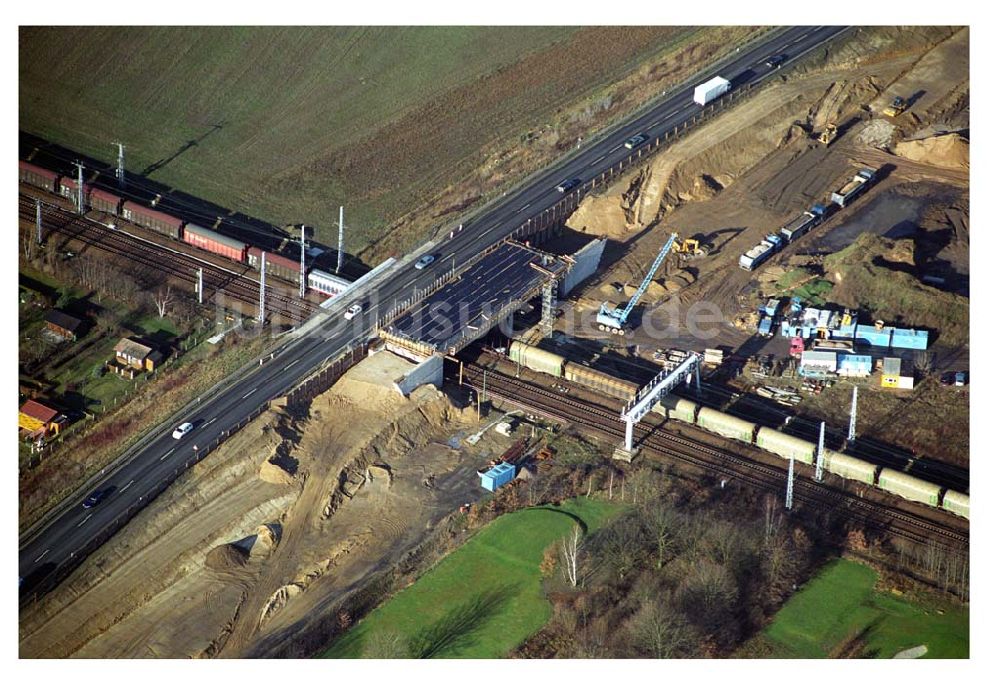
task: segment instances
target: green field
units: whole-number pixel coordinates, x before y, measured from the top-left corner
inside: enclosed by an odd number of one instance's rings
[[[879,574],[867,566],[846,560],[837,560],[827,566],[784,606],[763,634],[763,642],[770,657],[795,658],[822,658],[838,654],[852,638],[862,645],[853,655],[888,658],[903,650],[922,645],[927,647],[926,658],[963,658],[969,655],[969,609],[922,601],[914,601],[897,595],[874,591]]]
[[[106,162],[112,161],[114,140],[125,143],[127,170],[276,225],[305,222],[317,226],[320,240],[331,243],[336,206],[347,204],[348,249],[356,253],[385,234],[387,224],[474,172],[484,161],[484,148],[501,141],[514,142],[528,131],[537,130],[561,110],[633,70],[643,61],[697,33],[694,29],[674,27],[594,28],[544,27],[23,27],[19,32],[19,128]]]
[[[384,637],[397,637],[407,656],[445,658],[495,658],[504,656],[544,626],[552,610],[542,591],[539,566],[546,546],[572,530],[574,524],[582,522],[591,530],[620,510],[621,506],[596,500],[574,499],[560,505],[532,508],[501,516],[414,583],[374,611],[334,643],[322,656],[330,658],[355,658],[372,654],[372,645]]]

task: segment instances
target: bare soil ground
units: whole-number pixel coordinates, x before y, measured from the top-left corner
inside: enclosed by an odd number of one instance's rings
[[[487,442],[471,452],[454,450],[445,443],[459,430],[470,431],[476,426],[432,386],[424,386],[407,399],[383,387],[351,378],[350,372],[329,391],[315,400],[306,419],[297,419],[279,407],[264,414],[183,477],[88,560],[57,590],[20,618],[20,656],[27,657],[190,657],[265,655],[295,639],[319,610],[328,610],[373,572],[391,565],[416,544],[437,521],[480,493],[475,470],[494,449]]]

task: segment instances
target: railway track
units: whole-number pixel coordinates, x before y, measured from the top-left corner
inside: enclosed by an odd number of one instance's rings
[[[202,268],[205,298],[213,298],[217,291],[255,308],[259,302],[259,285],[239,273],[187,253],[176,251],[151,241],[132,236],[42,201],[43,230],[61,235],[89,246],[137,262],[173,278],[190,284],[193,289],[197,279],[196,269]],[[305,321],[318,309],[317,303],[284,294],[268,284],[264,307],[269,313],[297,322]],[[19,217],[26,222],[35,224],[35,198],[19,195]]]
[[[795,497],[797,502],[863,520],[866,524],[879,527],[892,534],[919,543],[937,542],[951,549],[968,547],[968,534],[959,532],[897,508],[883,505],[816,482],[810,478],[797,475]],[[721,471],[759,489],[783,491],[786,483],[786,472],[761,462],[675,435],[645,423],[639,423],[635,430],[637,443],[657,455],[717,474]],[[566,395],[552,392],[540,386],[495,372],[489,372],[487,391],[542,414],[548,414],[612,439],[623,439],[624,425],[616,411]],[[485,370],[475,365],[465,365],[464,370],[472,383],[478,383]]]

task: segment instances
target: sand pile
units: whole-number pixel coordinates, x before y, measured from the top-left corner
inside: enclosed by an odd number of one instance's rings
[[[261,480],[269,483],[283,485],[290,485],[294,483],[294,476],[276,462],[277,458],[273,457],[261,463],[258,475]]]
[[[249,553],[245,550],[232,543],[225,543],[209,551],[205,558],[205,566],[216,571],[226,571],[245,566],[249,559]]]
[[[895,154],[911,160],[941,167],[957,169],[967,169],[969,165],[969,142],[962,136],[953,133],[919,140],[899,142],[895,148]]]
[[[579,232],[599,237],[607,237],[613,240],[622,241],[628,238],[630,234],[629,226],[626,220],[626,213],[616,196],[587,196],[567,221],[567,226]]]

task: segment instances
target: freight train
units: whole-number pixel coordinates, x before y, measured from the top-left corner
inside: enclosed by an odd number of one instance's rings
[[[668,394],[653,408],[653,412],[670,419],[694,425],[724,437],[741,441],[786,459],[792,458],[799,462],[812,465],[816,462],[817,444],[759,424]],[[969,499],[967,495],[886,467],[878,466],[845,454],[824,449],[823,466],[826,472],[877,487],[906,499],[946,510],[969,519]],[[631,400],[638,391],[638,385],[630,381],[613,377],[539,348],[515,341],[511,345],[508,358],[526,368],[578,383],[587,389],[627,401]]]
[[[301,263],[273,252],[266,252],[239,239],[222,234],[210,228],[190,222],[84,182],[83,195],[85,205],[93,210],[119,217],[146,229],[259,270],[263,257],[267,274],[294,283],[298,283],[301,272]],[[79,195],[77,180],[21,160],[19,166],[20,181],[68,199],[76,205]],[[327,272],[314,268],[307,275],[307,287],[328,296],[336,296],[349,286],[349,281]]]
[[[738,263],[741,268],[749,271],[755,268],[792,242],[824,222],[836,209],[845,207],[864,193],[877,179],[877,171],[865,168],[858,171],[846,185],[831,194],[831,204],[817,204],[799,215],[776,233],[769,234],[757,244],[740,256]]]

